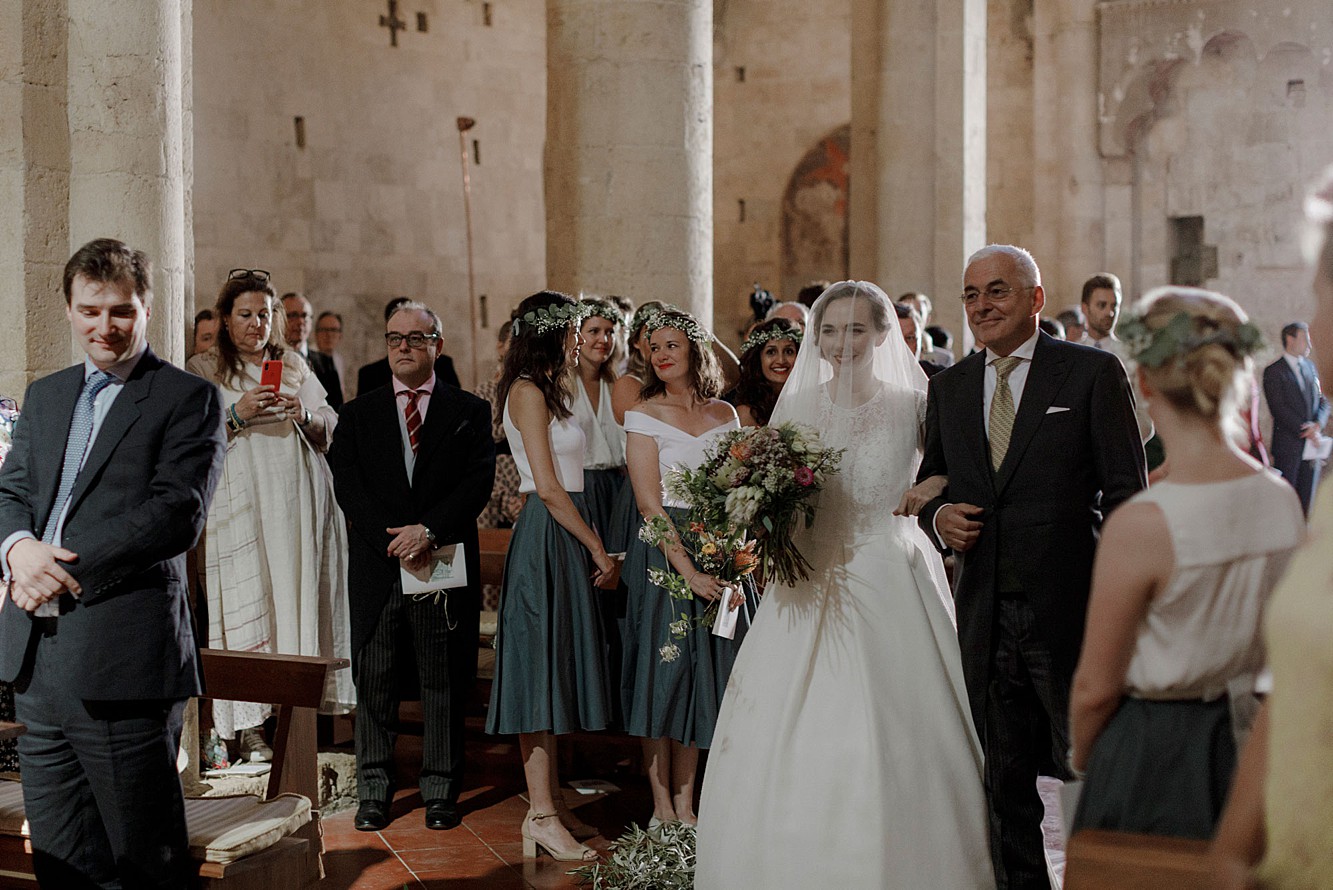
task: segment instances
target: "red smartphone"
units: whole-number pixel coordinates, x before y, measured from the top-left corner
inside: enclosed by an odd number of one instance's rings
[[[261,373],[261,385],[266,386],[272,386],[275,393],[279,390],[282,382],[283,362],[280,360],[264,360],[262,364]]]

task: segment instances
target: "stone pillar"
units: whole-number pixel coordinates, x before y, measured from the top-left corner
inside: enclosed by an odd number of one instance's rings
[[[1102,160],[1098,148],[1098,49],[1095,5],[1084,0],[1035,0],[1033,73],[1034,239],[1030,246],[1041,269],[1052,313],[1080,302],[1082,282],[1099,271],[1112,271],[1128,282],[1132,279],[1132,269],[1106,267]]]
[[[69,253],[68,206],[70,150],[66,124],[66,4],[61,0],[27,0],[0,5],[0,220],[0,350],[0,395],[21,399],[29,381],[69,365],[70,343],[61,294],[61,274]]]
[[[149,340],[160,357],[178,364],[184,361],[186,228],[184,98],[186,30],[190,0],[68,0],[68,108],[70,163],[68,212],[70,252],[95,237],[116,237],[146,252],[155,263],[154,294]]]
[[[985,244],[986,4],[981,0],[852,0],[852,125],[850,223],[851,275],[877,281],[892,298],[908,290],[923,290],[933,297],[937,322],[961,335],[965,327],[958,299],[966,255]]]
[[[561,290],[624,294],[638,303],[655,298],[680,305],[711,325],[713,300],[712,149],[712,2],[701,0],[548,0],[547,119],[545,179],[548,285]]]

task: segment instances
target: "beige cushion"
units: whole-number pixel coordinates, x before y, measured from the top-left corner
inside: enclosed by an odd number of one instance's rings
[[[185,804],[191,856],[198,860],[226,864],[260,851],[298,830],[311,821],[311,802],[302,795],[287,793],[266,801],[251,795],[186,799]]]

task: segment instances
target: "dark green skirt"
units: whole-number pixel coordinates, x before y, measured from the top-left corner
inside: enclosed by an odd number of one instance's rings
[[[615,495],[605,530],[601,532],[605,548],[610,553],[625,553],[631,541],[635,540],[642,522],[633,490],[627,476],[623,476]],[[585,471],[585,486],[590,473],[608,471]]]
[[[707,627],[691,630],[685,639],[674,639],[668,626],[684,612],[693,617],[702,615],[708,605],[700,599],[676,600],[648,580],[648,568],[667,568],[663,552],[636,539],[630,541],[622,574],[628,593],[623,637],[622,702],[626,732],[646,738],[672,738],[684,744],[705,748],[710,746],[724,692],[735,658],[758,605],[755,586],[747,580],[743,603],[733,641],[713,635]],[[671,641],[681,650],[678,659],[664,663],[659,649]],[[684,509],[668,508],[668,513],[678,520],[687,514]]]
[[[534,494],[528,497],[514,528],[507,554],[497,622],[495,674],[487,723],[487,733],[567,732],[606,729],[612,717],[612,696],[603,631],[600,596],[591,583],[591,562],[585,548],[552,517],[542,500]],[[569,493],[585,521],[588,517],[583,493]]]
[[[1145,700],[1126,697],[1097,741],[1089,758],[1086,777],[1074,823],[1074,831],[1086,828],[1203,839],[1211,838],[1226,801],[1236,762],[1236,751],[1228,698],[1210,702]]]

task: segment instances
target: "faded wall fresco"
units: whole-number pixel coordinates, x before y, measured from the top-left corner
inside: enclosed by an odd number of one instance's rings
[[[781,294],[788,299],[794,299],[800,288],[811,281],[847,278],[849,265],[848,218],[850,125],[844,125],[821,139],[804,155],[790,178],[783,197],[781,225],[782,273]]]

